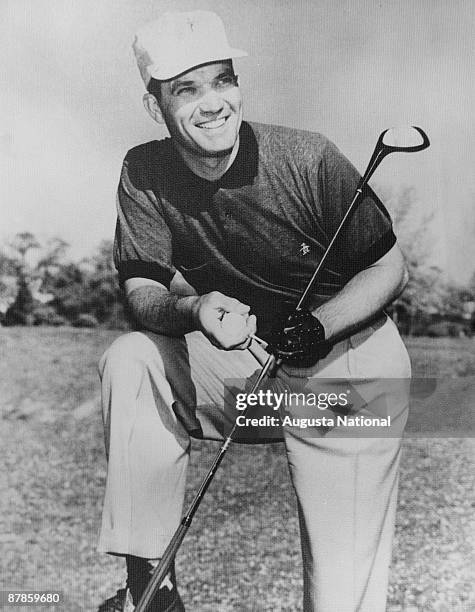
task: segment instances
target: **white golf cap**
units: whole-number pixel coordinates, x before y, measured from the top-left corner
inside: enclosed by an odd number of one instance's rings
[[[209,62],[233,58],[243,57],[248,55],[245,51],[230,47],[227,38],[222,20],[214,12],[206,11],[194,11],[190,12],[167,12],[160,18],[143,26],[137,33],[133,45],[138,67],[146,87],[151,79],[168,80],[196,66]]]

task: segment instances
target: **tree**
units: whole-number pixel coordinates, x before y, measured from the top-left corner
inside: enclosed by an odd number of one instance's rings
[[[469,281],[467,287],[468,292],[468,296],[471,301],[475,301],[475,272],[474,272]]]
[[[87,308],[87,312],[94,314],[98,321],[113,327],[123,327],[125,323],[125,318],[121,294],[117,279],[117,273],[114,265],[112,256],[113,248],[112,242],[108,240],[104,240],[100,244],[95,254],[85,262],[91,269],[87,282],[87,296],[86,300]]]
[[[10,265],[14,270],[17,278],[17,292],[15,300],[6,311],[4,321],[4,325],[32,325],[33,321],[34,300],[29,285],[31,278],[31,269],[27,262],[27,255],[30,250],[39,248],[40,245],[33,234],[29,232],[23,232],[17,234],[8,245],[11,254],[7,257]]]
[[[43,252],[36,265],[36,274],[42,279],[44,288],[46,289],[50,278],[52,278],[59,268],[64,262],[69,243],[58,237],[50,238],[43,249]]]
[[[48,288],[54,283],[53,278],[62,265],[68,245],[65,241],[57,237],[49,239],[43,247],[31,232],[23,232],[17,234],[7,245],[8,254],[0,258],[0,267],[1,277],[0,288],[7,287],[11,290],[12,285],[11,281],[14,277],[15,300],[9,299],[10,304],[3,321],[7,325],[21,324],[21,325],[49,323],[54,324],[65,323],[56,314],[54,307],[45,305],[53,295],[48,293]],[[32,260],[29,256],[31,250],[38,250],[38,255]]]
[[[404,254],[409,273],[409,282],[401,296],[396,300],[392,306],[393,313],[398,313],[406,318],[406,333],[412,334],[418,324],[429,318],[431,314],[441,312],[446,298],[446,289],[442,271],[439,267],[431,263],[435,241],[431,231],[431,224],[433,220],[433,215],[424,211],[418,200],[416,190],[412,187],[404,187],[398,191],[393,191],[378,189],[383,194],[382,198],[391,213],[399,243]]]
[[[68,244],[59,237],[50,238],[43,246],[30,232],[23,232],[15,236],[8,244],[8,254],[0,253],[0,313],[7,311],[4,318],[4,324],[47,324],[58,325],[68,322],[74,325],[85,325],[102,324],[111,327],[127,328],[117,276],[112,257],[112,241],[103,241],[93,255],[78,262],[66,261],[66,255]],[[33,261],[28,256],[32,249],[38,250],[38,254]]]
[[[32,325],[34,321],[33,315],[34,307],[34,300],[25,276],[21,276],[18,280],[18,291],[14,302],[7,310],[5,314],[4,323],[6,325]]]
[[[84,301],[86,293],[86,273],[81,268],[79,264],[72,262],[58,264],[54,272],[47,275],[44,288],[49,293],[53,296],[51,303],[54,307],[59,315],[64,316],[69,322],[74,322],[77,318],[85,309]]]
[[[85,318],[85,314],[89,316],[88,321],[96,320],[98,324],[122,328],[126,325],[120,290],[117,281],[117,275],[112,258],[112,243],[108,241],[103,241],[92,256],[83,260],[79,263],[55,264],[54,270],[49,260],[49,273],[46,277],[45,284],[45,289],[54,296],[52,303],[60,315],[65,317],[73,324],[81,325]]]
[[[2,251],[0,251],[0,317],[4,314],[14,301],[17,293],[17,275],[16,266],[14,260]]]
[[[14,259],[6,254],[0,250],[0,277],[8,276],[11,275],[15,275],[16,271],[16,267]]]
[[[24,271],[26,268],[26,254],[32,249],[36,249],[41,246],[33,234],[29,232],[23,232],[15,235],[8,245],[16,258],[17,263]]]

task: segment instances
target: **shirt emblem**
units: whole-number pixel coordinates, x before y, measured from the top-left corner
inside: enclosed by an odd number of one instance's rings
[[[171,572],[169,572],[164,579],[159,588],[161,589],[165,587],[170,591],[172,591],[174,587],[174,586],[171,580]]]
[[[300,255],[304,256],[308,254],[310,252],[310,248],[305,242],[301,243],[299,250]]]

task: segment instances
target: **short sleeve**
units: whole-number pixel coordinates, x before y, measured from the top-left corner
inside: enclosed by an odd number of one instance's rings
[[[114,244],[114,262],[119,274],[119,280],[121,285],[128,279],[134,277],[142,277],[157,281],[168,288],[176,270],[171,262],[172,254],[171,234],[162,215],[161,206],[153,190],[143,190],[134,185],[130,177],[131,173],[130,162],[126,157],[123,166],[117,196],[117,220]]]
[[[340,237],[335,244],[334,254],[331,259],[332,267],[346,277],[350,277],[375,262],[388,252],[396,242],[389,213],[371,188],[367,187],[363,192],[363,198],[350,215]],[[331,239],[348,209],[356,192],[361,176],[355,168],[333,143],[328,141],[324,149],[320,172],[320,180],[322,215],[322,220],[327,236]]]

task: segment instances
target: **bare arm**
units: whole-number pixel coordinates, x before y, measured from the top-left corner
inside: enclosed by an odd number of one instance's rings
[[[383,257],[367,268],[358,273],[346,284],[344,288],[324,304],[312,312],[322,323],[325,329],[326,338],[333,340],[349,333],[371,318],[399,295],[407,283],[408,275],[403,256],[396,243]]]
[[[130,309],[135,319],[146,328],[165,335],[179,336],[195,330],[200,330],[217,347],[225,350],[248,348],[250,335],[256,332],[256,316],[249,316],[249,306],[219,292],[212,292],[199,297],[191,286],[178,275],[171,283],[172,294],[164,285],[152,280],[143,278],[131,278],[124,283]],[[239,331],[222,328],[222,316],[230,312],[246,316],[247,326]]]
[[[196,324],[193,315],[193,306],[198,297],[193,296],[183,297],[176,295],[170,294],[166,288],[157,283],[157,286],[147,285],[136,286],[127,295],[129,307],[135,319],[146,328],[156,332],[174,336],[180,336],[196,329]]]

